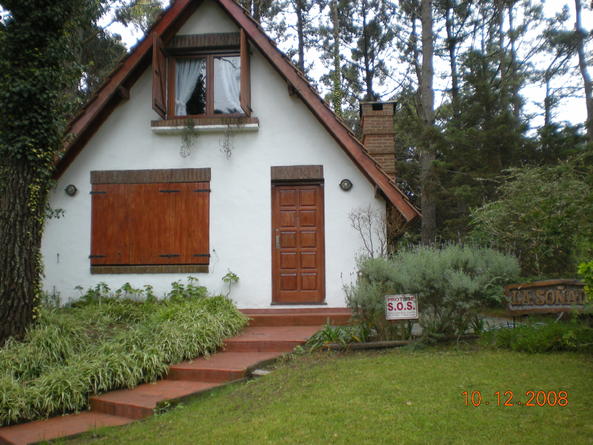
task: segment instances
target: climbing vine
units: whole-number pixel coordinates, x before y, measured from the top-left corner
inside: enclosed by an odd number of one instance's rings
[[[0,241],[3,247],[0,251],[0,345],[10,336],[21,336],[34,317],[40,291],[42,264],[40,250],[41,236],[46,213],[47,194],[51,186],[55,160],[60,153],[69,104],[63,92],[70,91],[79,78],[79,72],[71,54],[75,44],[74,31],[86,4],[78,0],[0,0],[0,6],[7,12],[0,23],[0,109],[2,113],[0,124]]]

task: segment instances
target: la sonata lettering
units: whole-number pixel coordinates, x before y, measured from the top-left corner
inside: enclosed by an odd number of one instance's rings
[[[509,309],[513,311],[538,311],[540,312],[549,310],[556,311],[565,311],[584,306],[586,300],[584,290],[584,283],[574,280],[552,280],[548,281],[510,285],[505,288],[505,295],[507,296],[509,304]]]
[[[511,305],[561,305],[570,304],[580,305],[584,304],[584,293],[576,289],[551,289],[547,290],[541,289],[527,289],[523,290],[515,290],[511,291]]]

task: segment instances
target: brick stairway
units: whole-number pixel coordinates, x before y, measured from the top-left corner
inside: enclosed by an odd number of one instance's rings
[[[143,384],[133,389],[114,391],[90,398],[90,411],[7,427],[0,429],[0,444],[20,445],[74,435],[100,427],[125,425],[139,419],[151,416],[158,403],[173,400],[177,400],[209,390],[218,386],[249,377],[254,369],[301,345],[327,322],[335,325],[347,323],[352,315],[346,308],[315,308],[311,309],[259,309],[241,310],[251,319],[249,326],[238,335],[225,341],[224,350],[208,357],[172,365],[166,378],[153,383]]]

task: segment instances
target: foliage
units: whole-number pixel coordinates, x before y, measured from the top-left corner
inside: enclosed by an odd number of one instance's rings
[[[589,302],[593,302],[593,260],[591,261],[579,264],[578,271],[579,274],[585,283],[585,293]]]
[[[39,0],[2,0],[1,5],[9,11],[0,23],[0,108],[2,115],[0,122],[0,243],[3,247],[0,254],[0,345],[11,335],[22,336],[26,328],[33,320],[39,301],[41,262],[40,248],[48,191],[51,185],[56,156],[62,146],[62,133],[69,108],[69,101],[64,99],[64,91],[71,91],[78,78],[78,69],[71,61],[71,42],[82,7],[80,0],[43,1]]]
[[[517,260],[513,257],[487,248],[453,245],[448,245],[441,248],[431,247],[420,247],[401,250],[390,259],[368,259],[361,262],[357,283],[347,289],[347,303],[362,323],[375,329],[380,339],[392,339],[403,334],[396,329],[404,329],[385,320],[384,298],[386,295],[407,293],[416,295],[418,299],[420,322],[425,337],[438,337],[460,335],[466,332],[476,317],[480,308],[497,304],[503,299],[503,285],[517,278],[519,271]]]
[[[327,324],[322,329],[309,338],[307,345],[313,350],[320,349],[330,344],[337,344],[343,346],[353,343],[357,343],[366,342],[369,338],[371,334],[370,330],[366,325],[343,326],[334,326]]]
[[[227,294],[226,292],[226,297],[229,297],[232,289],[232,286],[237,283],[238,283],[239,280],[239,276],[230,270],[228,270],[226,274],[222,277],[222,281],[228,285]]]
[[[154,381],[165,374],[170,364],[213,352],[221,345],[224,339],[237,333],[247,321],[226,297],[207,297],[200,287],[192,280],[186,285],[174,283],[168,299],[157,301],[148,286],[143,289],[134,289],[128,283],[112,293],[104,283],[91,289],[78,301],[67,308],[48,308],[42,310],[39,321],[34,328],[29,329],[23,342],[12,339],[0,350],[0,424],[4,425],[87,408],[89,395],[120,388],[130,388],[140,383]]]
[[[569,322],[547,322],[531,323],[513,328],[502,328],[489,331],[482,335],[482,342],[487,345],[519,351],[533,353],[557,351],[564,351],[593,352],[593,328],[576,320]]]
[[[168,298],[174,301],[181,301],[188,298],[203,298],[207,296],[208,291],[206,287],[198,285],[198,279],[190,276],[188,279],[188,283],[184,284],[180,281],[173,282],[171,285],[172,289],[166,296]]]
[[[516,254],[521,263],[523,274],[541,276],[575,276],[577,262],[584,256],[591,257],[593,245],[593,220],[590,215],[593,214],[593,191],[587,171],[575,162],[565,162],[554,166],[530,167],[509,170],[504,182],[498,189],[499,199],[486,204],[473,212],[474,236],[495,246],[503,246]]]

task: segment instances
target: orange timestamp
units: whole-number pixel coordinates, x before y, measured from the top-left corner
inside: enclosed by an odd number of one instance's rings
[[[484,399],[481,391],[464,391],[460,394],[464,397],[465,405],[470,406],[479,407],[483,405],[489,405],[509,407],[516,406],[536,407],[553,406],[557,406],[564,407],[568,405],[568,392],[564,390],[558,391],[529,390],[525,392],[526,401],[515,400],[515,392],[508,390],[503,392],[499,391],[494,392],[495,397],[492,401]]]

